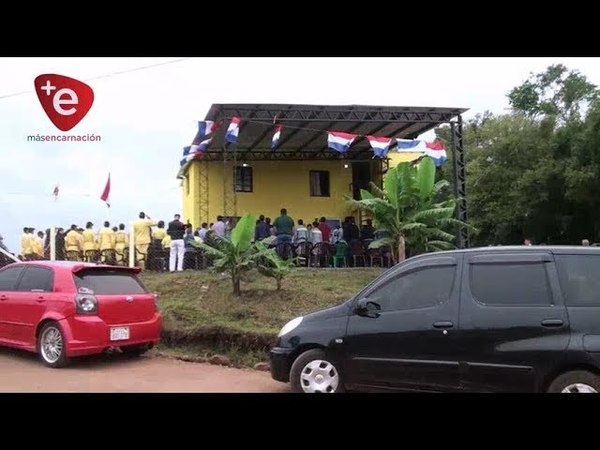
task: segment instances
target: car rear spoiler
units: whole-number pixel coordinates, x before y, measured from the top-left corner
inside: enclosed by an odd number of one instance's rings
[[[123,272],[136,273],[136,274],[141,272],[141,268],[139,267],[118,266],[114,265],[97,265],[81,264],[77,264],[72,267],[72,272],[77,273],[83,271],[116,271]]]

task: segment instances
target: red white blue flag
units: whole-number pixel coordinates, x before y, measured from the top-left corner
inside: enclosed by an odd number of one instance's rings
[[[367,138],[370,144],[374,154],[374,157],[385,157],[388,152],[390,144],[392,140],[391,138],[374,136],[370,134]]]
[[[328,147],[340,153],[346,153],[357,136],[358,135],[342,132],[328,131]]]
[[[431,157],[434,161],[437,167],[441,166],[447,159],[447,157],[444,142],[440,140],[436,140],[432,142],[426,142],[421,140],[397,139],[397,152],[419,152]]]
[[[277,148],[279,141],[281,133],[282,127],[282,125],[278,125],[275,129],[275,132],[272,139],[272,150],[274,150]]]
[[[239,117],[233,116],[226,132],[225,138],[227,142],[232,144],[236,144],[237,142],[241,120]]]

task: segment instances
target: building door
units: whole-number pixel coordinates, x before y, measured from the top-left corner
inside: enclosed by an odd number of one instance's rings
[[[362,189],[369,190],[369,183],[371,180],[371,162],[352,162],[352,184],[353,198],[359,201],[360,197],[360,190]]]

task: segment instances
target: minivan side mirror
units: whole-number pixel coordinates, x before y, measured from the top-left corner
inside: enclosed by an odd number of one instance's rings
[[[380,315],[378,311],[382,310],[380,304],[366,298],[360,298],[356,304],[355,313],[360,316],[376,318]]]

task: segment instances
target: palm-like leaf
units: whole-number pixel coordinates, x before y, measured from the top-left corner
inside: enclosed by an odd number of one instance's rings
[[[238,251],[244,251],[249,248],[253,239],[256,224],[256,220],[254,216],[250,214],[246,214],[237,223],[231,234],[231,242]]]
[[[447,232],[455,229],[458,225],[466,227],[471,231],[476,231],[473,227],[454,218],[457,200],[451,199],[437,203],[439,193],[450,184],[444,180],[435,182],[435,165],[430,157],[424,157],[419,160],[417,164],[401,163],[387,171],[383,181],[383,191],[371,183],[371,192],[361,191],[361,200],[355,200],[348,196],[345,198],[351,206],[371,214],[379,230],[386,229],[386,237],[370,244],[370,248],[391,245],[395,252],[402,252],[402,239],[416,248],[427,251],[453,248],[454,235]]]
[[[369,248],[371,249],[375,249],[388,246],[394,245],[396,242],[396,240],[391,238],[384,237],[373,241],[369,244]]]
[[[191,245],[203,250],[208,255],[214,258],[213,264],[216,271],[222,272],[226,271],[230,273],[234,288],[234,294],[240,295],[240,273],[254,267],[254,261],[255,251],[251,243],[254,232],[255,219],[252,215],[247,214],[241,218],[232,231],[231,237],[231,241],[217,236],[213,233],[207,233],[204,243],[191,241]]]
[[[385,192],[376,185],[376,184],[371,181],[370,183],[369,181],[369,188],[371,189],[371,193],[375,196],[379,198],[384,198],[385,196]],[[363,190],[361,188],[361,194]]]
[[[419,191],[420,196],[422,201],[427,201],[431,196],[433,192],[435,177],[435,164],[431,158],[425,158],[417,165],[417,183]]]

